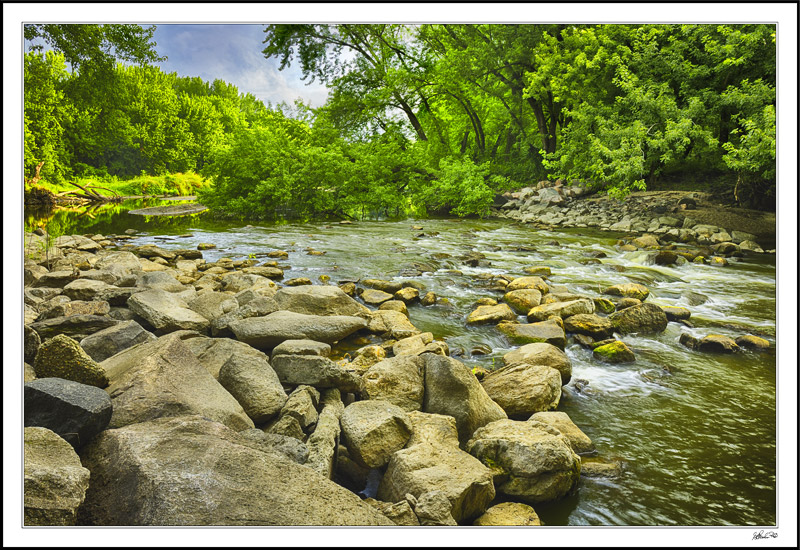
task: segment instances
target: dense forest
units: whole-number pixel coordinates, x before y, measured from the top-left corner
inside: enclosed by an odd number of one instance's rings
[[[132,25],[26,25],[26,40],[40,39],[51,48],[29,47],[24,60],[25,179],[57,183],[84,178],[124,180],[138,176],[197,172],[210,183],[198,191],[204,204],[233,215],[363,216],[414,213],[486,214],[496,193],[529,185],[545,178],[582,182],[621,198],[633,190],[688,181],[699,187],[714,185],[742,207],[775,208],[776,56],[775,25],[373,25],[266,25],[263,56],[279,60],[281,68],[298,63],[306,79],[323,81],[331,92],[325,105],[315,109],[303,104],[271,106],[219,79],[212,82],[166,73],[151,64],[159,60],[153,29]]]

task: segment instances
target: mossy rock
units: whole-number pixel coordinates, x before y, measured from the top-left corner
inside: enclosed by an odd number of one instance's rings
[[[601,361],[614,364],[631,362],[635,362],[635,356],[632,350],[623,342],[619,341],[617,341],[597,347],[593,350],[593,356]]]
[[[80,346],[78,342],[64,335],[58,335],[53,338],[44,342],[40,347],[36,355],[33,366],[38,378],[56,377],[102,388],[109,386],[109,381],[105,372]]]
[[[597,297],[593,299],[596,310],[601,312],[607,314],[613,313],[616,309],[614,303],[609,300],[604,298]]]
[[[770,345],[769,341],[751,334],[750,334],[740,336],[735,339],[736,344],[741,347],[760,351],[769,349]]]
[[[634,298],[645,301],[650,292],[646,286],[636,283],[617,284],[607,288],[603,292],[604,294]]]

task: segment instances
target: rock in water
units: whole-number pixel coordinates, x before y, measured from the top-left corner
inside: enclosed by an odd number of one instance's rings
[[[647,333],[662,332],[666,329],[668,322],[667,316],[659,306],[651,303],[643,303],[641,304],[632,306],[616,312],[609,316],[612,325],[614,330],[622,334],[637,333]]]
[[[386,401],[376,400],[367,400],[353,403],[346,407],[341,418],[341,424],[345,442],[351,458],[361,465],[370,468],[378,468],[383,466],[387,463],[394,452],[403,448],[410,436],[412,428],[410,420],[401,408]]]
[[[487,374],[481,382],[488,395],[511,417],[528,416],[535,412],[551,410],[557,407],[561,396],[561,390],[562,380],[559,372],[555,369],[548,366],[521,363],[505,367]]]
[[[81,510],[82,522],[89,525],[164,525],[181,526],[244,525],[262,526],[269,525],[393,525],[391,521],[350,492],[307,467],[262,451],[259,444],[241,436],[221,424],[196,416],[182,416],[129,425],[123,428],[103,432],[83,453],[84,462],[91,472],[92,482]]]
[[[278,311],[263,317],[255,317],[237,320],[230,323],[230,327],[237,339],[254,347],[262,349],[272,348],[286,340],[308,339],[326,343],[332,343],[340,340],[360,329],[366,328],[367,322],[363,318],[351,316],[330,315],[326,316],[309,315],[287,311]]]
[[[635,360],[635,355],[631,349],[623,342],[619,341],[615,341],[595,347],[593,351],[593,357],[604,362],[616,364],[636,361]]]

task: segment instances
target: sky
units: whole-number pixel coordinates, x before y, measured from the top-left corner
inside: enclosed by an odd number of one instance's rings
[[[301,80],[301,71],[295,63],[280,72],[278,59],[266,59],[262,53],[264,36],[264,24],[157,24],[154,36],[159,56],[167,56],[169,60],[157,64],[167,73],[176,72],[180,76],[200,77],[208,82],[218,78],[236,86],[240,93],[250,93],[265,103],[276,105],[281,102],[292,104],[298,98],[314,107],[323,105],[328,95],[327,88],[318,81],[309,84]]]

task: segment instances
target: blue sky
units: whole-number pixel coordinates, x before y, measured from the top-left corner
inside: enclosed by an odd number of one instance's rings
[[[276,104],[283,101],[291,105],[298,97],[315,107],[322,105],[327,97],[327,88],[318,81],[308,85],[301,78],[301,72],[295,64],[282,71],[278,71],[279,64],[276,59],[266,59],[261,52],[264,47],[263,25],[251,24],[210,24],[204,25],[158,24],[154,35],[159,55],[168,57],[168,61],[157,64],[166,72],[176,72],[181,76],[199,77],[208,82],[218,78],[235,85],[241,93],[248,92],[265,102]]]

